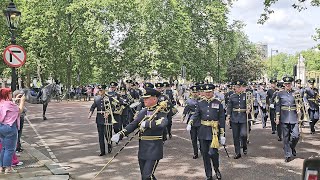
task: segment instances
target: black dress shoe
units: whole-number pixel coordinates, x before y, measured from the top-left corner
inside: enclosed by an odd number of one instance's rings
[[[286,157],[285,160],[285,162],[290,162],[291,160],[291,158],[290,157]]]
[[[279,136],[278,141],[282,141],[282,138],[280,137]]]
[[[243,152],[246,156],[247,154],[247,148],[245,148],[247,147],[243,148]]]
[[[234,159],[238,159],[241,158],[241,154],[236,154],[234,157]]]
[[[112,151],[112,144],[108,144],[108,153],[110,154]]]
[[[206,177],[206,180],[213,180],[213,177],[211,175],[210,177]]]
[[[295,156],[296,156],[296,150],[294,149],[292,149],[292,155]]]
[[[272,131],[272,134],[275,134],[275,131]]]
[[[309,133],[311,134],[315,134],[314,130],[313,132]]]
[[[103,156],[107,154],[104,153],[100,153],[99,156]]]
[[[170,140],[172,138],[172,134],[170,132],[169,137]]]
[[[221,174],[218,168],[213,169],[215,170],[216,178],[220,180],[221,178]]]
[[[198,158],[198,154],[194,155],[193,154],[193,159],[197,159]]]

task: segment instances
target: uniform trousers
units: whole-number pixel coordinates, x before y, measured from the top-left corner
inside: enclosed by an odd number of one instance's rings
[[[281,124],[279,124],[277,125],[275,121],[276,119],[276,113],[275,109],[270,108],[270,118],[272,130],[273,132],[277,131],[277,134],[280,139],[282,136]]]
[[[139,165],[140,169],[141,177],[142,180],[156,180],[155,175],[154,177],[154,173],[156,169],[159,162],[159,160],[147,160],[139,159]]]
[[[211,148],[210,146],[212,141],[210,140],[206,140],[200,139],[201,153],[202,153],[203,161],[205,169],[205,172],[207,177],[211,177],[212,175],[212,169],[211,162],[212,160],[213,167],[216,169],[220,168],[219,167],[219,153],[217,148]]]
[[[281,123],[282,130],[283,136],[284,149],[285,157],[291,157],[292,155],[292,149],[296,149],[295,148],[299,140],[299,135],[300,137],[299,131],[299,127],[298,123],[291,124],[287,123]]]
[[[268,118],[267,114],[267,110],[264,106],[264,109],[262,106],[261,109],[262,115],[261,113],[262,117],[262,127],[265,128],[266,126],[267,118]]]
[[[199,128],[201,127],[197,126],[192,126],[191,129],[190,133],[191,137],[192,145],[194,153],[194,155],[198,155],[198,136]]]
[[[317,110],[313,110],[309,109],[308,111],[310,119],[310,128],[311,132],[315,132],[315,125],[319,119],[319,111]]]
[[[240,140],[241,140],[243,148],[243,149],[247,149],[247,123],[241,123],[231,122],[232,126],[233,140],[234,141],[235,153],[238,154],[236,155],[241,154],[240,149]]]
[[[97,124],[97,127],[99,139],[100,152],[103,154],[105,154],[105,138],[108,144],[109,141],[110,145],[111,145],[112,129],[112,125]]]

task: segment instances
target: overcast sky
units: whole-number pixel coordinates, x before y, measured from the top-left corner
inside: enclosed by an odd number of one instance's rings
[[[275,11],[264,25],[256,24],[263,10],[263,0],[239,0],[233,4],[230,14],[230,19],[243,21],[246,25],[244,29],[245,32],[249,37],[252,42],[262,42],[268,44],[269,54],[270,57],[270,49],[278,50],[285,53],[294,54],[302,50],[309,49],[316,45],[316,43],[311,36],[315,34],[315,28],[320,28],[320,7],[310,7],[306,10],[299,12],[291,6],[295,0],[281,0],[271,7]]]

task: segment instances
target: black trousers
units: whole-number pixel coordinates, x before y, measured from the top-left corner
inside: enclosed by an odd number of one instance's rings
[[[108,146],[111,146],[112,129],[112,125],[97,124],[97,126],[99,141],[100,151],[101,153],[105,153],[105,138],[108,144]]]
[[[309,109],[308,112],[310,120],[310,128],[311,132],[315,132],[315,125],[319,119],[319,111],[315,110],[313,110]]]
[[[17,145],[16,149],[19,150],[21,149],[21,140],[20,142],[21,137],[24,124],[24,117],[22,114],[20,117],[20,129],[18,131],[18,136]]]
[[[296,149],[295,148],[299,140],[300,135],[299,132],[299,127],[298,123],[295,124],[281,123],[283,136],[284,149],[285,157],[291,157],[292,155],[292,149]]]
[[[265,128],[266,126],[267,119],[268,117],[267,113],[267,109],[262,107],[261,106],[262,115],[261,113],[262,119],[262,127]]]
[[[113,128],[115,133],[117,133],[122,130],[123,123],[120,115],[118,114],[113,114],[114,118],[117,123],[113,124]],[[108,118],[111,119],[111,118],[110,114]]]
[[[254,108],[254,119],[256,120],[259,113],[259,106],[253,106]]]
[[[141,177],[142,180],[156,180],[155,175],[154,177],[154,173],[156,169],[159,162],[159,160],[147,160],[139,159],[139,165],[140,169]]]
[[[277,129],[275,121],[276,112],[275,109],[270,108],[270,113],[269,111],[270,116],[271,126],[273,132],[275,132]]]
[[[220,168],[219,167],[219,153],[217,148],[210,148],[211,142],[213,141],[209,140],[206,140],[200,139],[201,152],[202,154],[205,171],[207,177],[213,176],[212,175],[212,169],[211,162],[212,160],[213,167],[216,169]]]
[[[200,127],[192,126],[191,129],[190,133],[191,137],[192,145],[194,153],[194,155],[198,155],[198,132]]]
[[[170,136],[171,133],[172,125],[172,116],[170,112],[168,115],[168,119],[167,132]]]
[[[233,139],[234,143],[235,151],[236,154],[241,154],[240,149],[240,139],[242,143],[243,149],[247,149],[247,123],[239,123],[231,122],[232,126]]]
[[[122,128],[121,129],[125,128],[129,123],[128,116],[129,115],[121,115]]]

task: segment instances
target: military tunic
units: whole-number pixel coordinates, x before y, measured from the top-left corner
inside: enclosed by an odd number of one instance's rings
[[[298,142],[300,134],[299,135],[298,119],[295,101],[294,92],[293,90],[289,91],[284,90],[279,92],[278,92],[276,98],[275,96],[276,108],[276,113],[279,118],[281,124],[283,141],[284,145],[284,149],[285,157],[289,158],[294,154],[291,152],[295,151],[295,148]]]
[[[304,102],[309,105],[308,114],[309,114],[310,122],[310,127],[311,133],[314,133],[315,131],[315,125],[319,119],[319,101],[318,96],[319,98],[318,89],[316,88],[311,88],[309,87],[305,89],[304,94]]]
[[[105,154],[105,137],[108,144],[108,149],[112,148],[111,144],[112,130],[112,125],[111,118],[106,119],[104,116],[105,113],[109,111],[105,109],[105,102],[104,102],[106,97],[103,97],[99,95],[94,97],[94,101],[90,108],[90,112],[94,112],[95,109],[97,109],[97,112],[96,121],[98,133],[100,150],[101,154]]]
[[[233,135],[233,138],[236,156],[241,154],[240,149],[240,140],[241,140],[244,152],[246,149],[247,151],[247,130],[248,126],[246,110],[247,109],[246,98],[246,93],[241,93],[239,94],[235,93],[231,95],[228,105],[227,115],[231,117],[230,118]]]
[[[187,119],[187,124],[188,124],[192,116],[195,112],[195,111],[198,101],[197,99],[190,97],[192,98],[188,98],[186,102],[186,105],[183,112],[183,117],[186,117]],[[197,144],[198,139],[198,135],[200,124],[196,124],[191,127],[190,133],[194,155],[198,156],[198,142]]]
[[[163,142],[162,135],[167,123],[166,113],[162,112],[157,113],[154,119],[150,121],[148,119],[153,113],[156,107],[151,108],[146,108],[142,109],[134,120],[121,131],[119,132],[120,136],[120,139],[129,134],[139,127],[141,122],[145,120],[146,121],[146,125],[143,131],[140,131],[139,136],[139,147],[138,156],[141,175],[143,180],[156,179],[154,176],[154,172],[158,164],[159,160],[163,158]]]
[[[200,126],[199,130],[198,137],[200,141],[200,147],[203,158],[204,165],[206,174],[207,177],[211,177],[212,173],[211,160],[212,160],[214,168],[218,170],[219,164],[219,155],[218,151],[219,143],[219,137],[220,133],[224,135],[225,129],[225,115],[224,111],[223,106],[219,100],[213,98],[211,99],[203,98],[196,104],[195,114],[191,116],[191,120],[189,123],[193,126]]]

